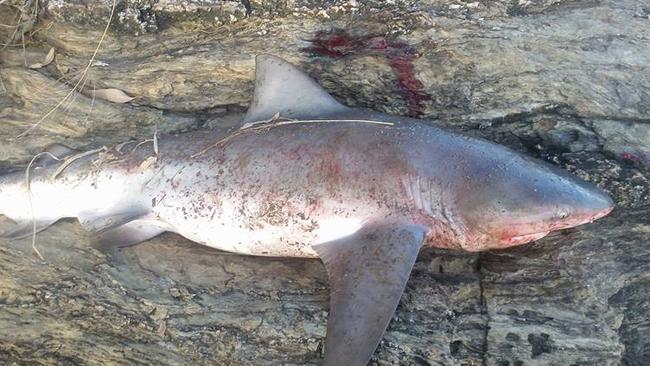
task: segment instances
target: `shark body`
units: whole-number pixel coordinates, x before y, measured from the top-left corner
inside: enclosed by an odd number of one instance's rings
[[[346,107],[338,103],[310,78],[290,64],[274,56],[264,55],[257,57],[255,96],[241,128],[233,132],[202,131],[158,138],[143,144],[130,143],[83,154],[60,146],[52,147],[50,154],[32,169],[28,186],[23,172],[0,177],[0,211],[4,216],[4,237],[21,237],[42,229],[65,217],[75,217],[102,242],[124,246],[139,243],[169,230],[196,242],[227,251],[260,256],[320,257],[326,267],[332,288],[324,361],[326,365],[365,365],[375,349],[397,305],[420,248],[424,245],[473,251],[503,248],[539,239],[551,231],[576,226],[600,218],[612,210],[612,201],[603,191],[555,167],[530,158],[493,143],[448,132],[416,120]]]

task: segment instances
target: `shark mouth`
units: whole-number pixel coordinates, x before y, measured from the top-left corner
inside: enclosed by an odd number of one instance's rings
[[[509,244],[515,245],[520,244],[522,244],[538,240],[544,237],[549,234],[550,231],[544,231],[546,232],[542,232],[529,234],[517,236],[512,237],[509,241]]]
[[[610,207],[590,214],[577,217],[570,221],[563,221],[547,226],[545,231],[510,237],[507,241],[508,245],[514,245],[523,244],[538,240],[548,235],[552,231],[560,230],[577,226],[587,223],[591,223],[595,220],[607,215],[612,211],[613,207]]]

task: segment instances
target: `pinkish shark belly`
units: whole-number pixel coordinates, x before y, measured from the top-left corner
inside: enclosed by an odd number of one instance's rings
[[[355,233],[365,225],[374,221],[382,221],[389,217],[408,216],[419,210],[405,194],[403,175],[409,165],[402,162],[402,152],[394,140],[391,144],[376,126],[362,127],[359,133],[366,135],[365,142],[350,132],[352,126],[334,126],[325,130],[320,126],[295,125],[272,129],[264,134],[247,133],[232,139],[228,144],[208,149],[193,159],[194,165],[181,164],[168,168],[159,180],[159,192],[154,198],[154,212],[177,232],[191,240],[226,251],[255,255],[276,256],[317,257],[312,246],[337,240]],[[348,140],[358,140],[358,144],[351,144]],[[368,137],[369,132],[377,135]]]
[[[210,178],[208,184],[203,185],[196,181],[184,188],[169,192],[159,201],[154,209],[155,214],[182,236],[196,242],[222,250],[243,254],[269,256],[318,257],[312,246],[337,240],[354,234],[366,224],[390,215],[387,205],[370,205],[346,195],[333,194],[315,184],[301,188],[289,187],[280,192],[276,191],[277,185],[250,185],[233,183],[228,187],[214,183],[219,180]],[[364,191],[363,187],[348,187],[347,192]],[[215,186],[222,186],[220,190],[214,189]],[[165,206],[166,201],[175,203]]]

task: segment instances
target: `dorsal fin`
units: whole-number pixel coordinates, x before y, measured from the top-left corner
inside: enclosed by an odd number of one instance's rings
[[[311,78],[303,72],[288,62],[276,56],[265,54],[256,56],[256,75],[254,96],[243,123],[248,123],[272,119],[278,112],[281,118],[298,119],[316,119],[337,112],[346,110],[348,108],[339,103]]]

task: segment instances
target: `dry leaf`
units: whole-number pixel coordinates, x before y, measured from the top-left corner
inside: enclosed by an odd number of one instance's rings
[[[61,75],[64,75],[68,73],[69,69],[67,66],[63,65],[58,62],[54,62],[55,66]]]
[[[102,99],[112,102],[117,103],[125,103],[135,99],[135,98],[128,95],[121,90],[112,88],[106,89],[98,89],[94,90],[94,97]]]
[[[154,133],[153,138],[153,144],[154,154],[157,156],[159,153],[158,145],[157,132],[158,132],[157,129]]]
[[[166,321],[167,317],[168,319],[168,310],[164,307],[156,307],[154,311],[151,316],[152,319],[159,322],[159,327],[158,325],[157,333],[160,337],[164,337],[167,328]]]
[[[157,161],[157,157],[155,156],[150,156],[142,162],[139,166],[139,167],[141,171],[144,171],[152,165]]]
[[[158,330],[157,328],[157,333],[160,337],[164,337],[167,329],[166,322],[165,320],[162,320],[159,325]]]
[[[153,310],[151,314],[151,318],[156,321],[161,321],[167,319],[169,312],[167,308],[162,306],[156,306],[154,310]]]
[[[38,69],[48,65],[54,60],[55,52],[55,48],[51,47],[45,58],[43,63],[35,63],[29,66],[30,69]]]
[[[107,152],[99,151],[97,159],[93,162],[97,165],[99,165],[117,160],[119,160],[117,156],[110,152]]]

